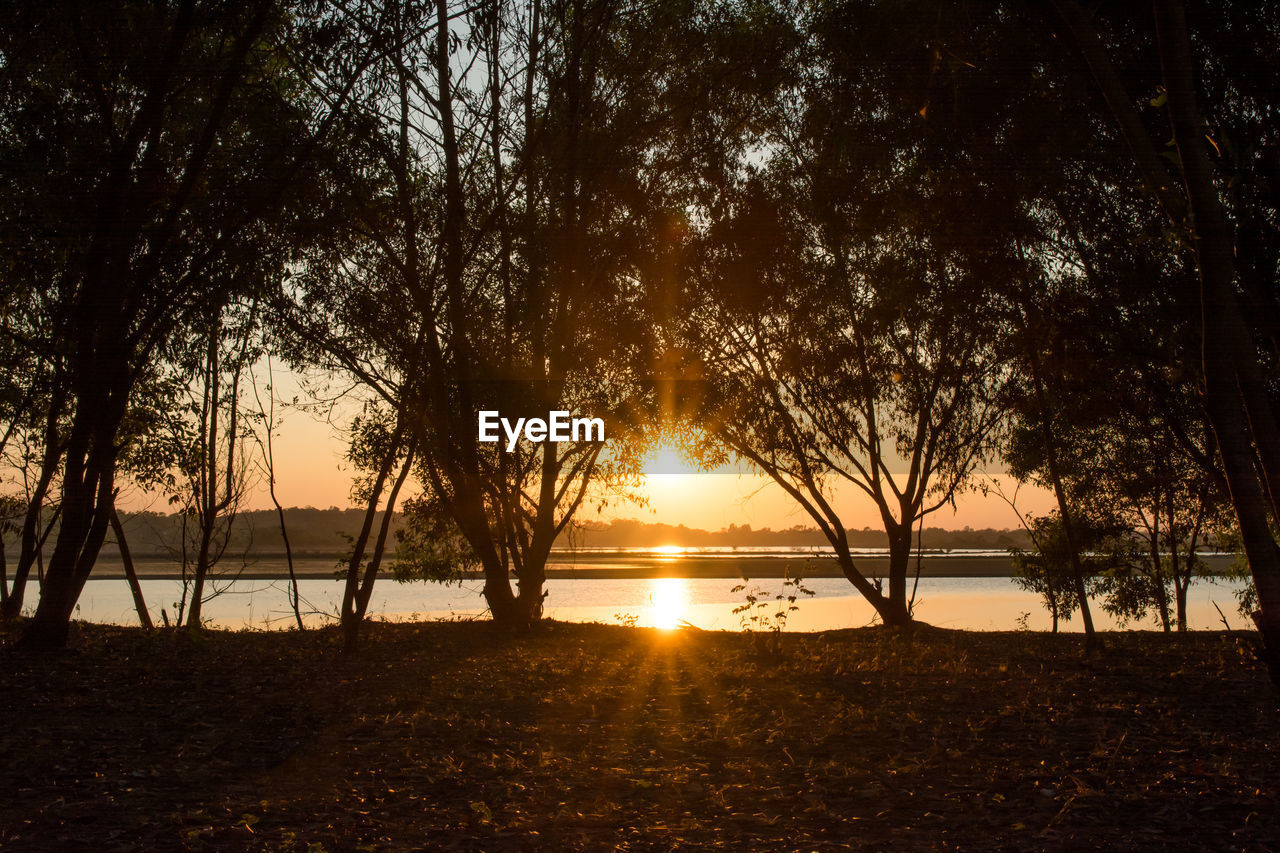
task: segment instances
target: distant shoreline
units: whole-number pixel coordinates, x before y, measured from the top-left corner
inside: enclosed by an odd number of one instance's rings
[[[820,578],[844,576],[835,560],[829,557],[717,556],[680,555],[672,557],[611,553],[575,554],[572,562],[554,554],[548,564],[547,577],[558,579],[639,579],[669,577],[694,578],[778,578],[787,573],[805,577]],[[920,576],[924,578],[1012,578],[1012,559],[1007,556],[957,556],[925,555],[920,564]],[[295,572],[300,579],[336,579],[337,555],[307,555],[295,558]],[[236,576],[244,580],[279,580],[288,578],[283,556],[265,555]],[[182,576],[169,558],[143,558],[134,560],[139,577],[154,580],[180,580]],[[889,560],[886,556],[855,558],[855,564],[865,577],[876,578],[887,576]],[[124,578],[123,565],[117,560],[104,558],[95,566],[91,579],[120,579]],[[1225,572],[1235,557],[1228,555],[1209,555],[1201,557],[1216,574]],[[469,573],[466,578],[478,578],[480,573]],[[909,569],[914,577],[915,559]],[[260,564],[270,562],[270,569]]]

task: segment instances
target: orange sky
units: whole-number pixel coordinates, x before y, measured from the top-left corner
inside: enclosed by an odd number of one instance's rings
[[[714,473],[694,471],[669,449],[656,448],[645,466],[648,473],[641,492],[649,498],[645,507],[624,499],[611,499],[603,513],[584,505],[578,520],[632,518],[717,531],[732,524],[775,529],[816,525],[786,494],[766,478],[731,465]],[[319,414],[282,405],[280,400],[305,400],[314,398],[295,375],[277,365],[274,375],[277,418],[281,420],[274,443],[278,497],[283,506],[349,507],[352,470],[345,458],[346,440],[343,429],[359,409],[359,404],[341,401],[330,416],[332,424]],[[973,492],[957,497],[957,509],[944,508],[927,517],[925,525],[953,529],[969,527],[1017,528],[1019,524],[1016,514],[1000,497]],[[837,491],[833,502],[847,528],[880,527],[880,517],[869,498],[847,484]],[[1016,496],[1019,509],[1024,513],[1044,514],[1054,505],[1050,492],[1026,485],[1020,489],[1008,477],[983,475],[982,479],[998,482],[1007,496]],[[171,510],[164,500],[125,489],[118,503],[123,509]],[[259,483],[246,503],[247,510],[271,508],[264,475],[258,474]],[[267,374],[265,364],[255,365],[255,378],[262,384],[265,401]],[[321,397],[327,390],[322,380],[313,382],[311,392],[319,390]],[[254,406],[252,395],[246,404]]]
[[[631,518],[715,530],[734,524],[778,529],[797,525],[812,526],[812,522],[781,489],[762,476],[736,472],[706,473],[691,470],[669,451],[658,451],[647,467],[649,471],[642,490],[649,497],[648,507],[624,500],[615,500],[600,514],[585,507],[579,519]],[[277,495],[285,506],[349,506],[350,467],[343,457],[346,442],[339,429],[306,412],[290,411],[276,437]],[[945,507],[927,518],[926,525],[955,529],[967,526],[1007,528],[1019,527],[1015,514],[1000,497],[972,493],[959,496],[955,512]],[[870,500],[849,486],[837,491],[835,504],[848,528],[879,527],[879,516]],[[1017,494],[1018,507],[1024,512],[1045,513],[1053,504],[1050,492],[1025,485]],[[264,485],[249,502],[249,509],[270,507]],[[1014,495],[1016,484],[1003,475],[995,478],[1008,496]]]

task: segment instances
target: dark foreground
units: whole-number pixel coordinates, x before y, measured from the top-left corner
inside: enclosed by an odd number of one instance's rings
[[[1280,849],[1280,720],[1277,697],[1243,637],[1221,633],[1108,635],[1104,650],[1086,655],[1079,636],[962,633],[923,628],[908,637],[874,629],[783,637],[776,653],[740,635],[552,623],[531,636],[505,636],[486,624],[374,625],[361,655],[340,657],[335,633],[211,633],[195,638],[80,625],[71,652],[38,664],[0,648],[0,849],[382,850],[387,849],[840,849]]]

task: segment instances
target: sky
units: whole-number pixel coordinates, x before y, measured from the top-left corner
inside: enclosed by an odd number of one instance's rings
[[[670,450],[658,449],[645,463],[646,476],[639,492],[647,497],[647,506],[616,496],[602,511],[584,506],[578,517],[580,521],[628,518],[717,531],[732,524],[778,529],[799,525],[816,526],[784,491],[766,478],[739,466],[729,466],[710,473],[693,470]],[[314,412],[286,408],[274,442],[278,497],[283,506],[345,507],[353,505],[349,495],[353,467],[345,459],[346,437],[343,431],[355,407],[335,411],[332,424]],[[948,528],[1015,528],[1020,526],[1016,513],[998,495],[972,492],[958,496],[954,510],[947,506],[926,518],[926,526]],[[977,480],[998,486],[1024,513],[1043,514],[1053,506],[1052,494],[1043,489],[1018,485],[1008,476],[995,472],[978,476]],[[834,504],[847,528],[880,527],[880,517],[872,502],[849,485],[835,492]],[[265,483],[256,488],[247,502],[247,509],[265,509],[271,506]],[[282,379],[276,396],[289,399],[297,388]],[[148,501],[136,495],[127,505],[134,510]],[[152,501],[149,508],[162,511],[167,508]]]

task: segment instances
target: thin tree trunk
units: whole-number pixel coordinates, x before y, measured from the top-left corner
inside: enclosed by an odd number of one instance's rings
[[[276,511],[285,551],[289,578],[289,598],[299,632],[306,629],[301,616],[299,587],[283,508],[277,497],[275,487],[276,483],[273,446],[274,414],[274,376],[271,365],[270,354],[267,358],[267,367],[270,386],[271,402],[268,411],[263,413],[266,421],[265,452],[268,480],[269,496]],[[258,401],[261,410],[261,402],[255,380],[254,387],[255,397]]]
[[[210,568],[210,551],[216,516],[218,477],[217,450],[219,433],[220,377],[219,338],[221,323],[220,314],[209,333],[206,357],[203,395],[202,400],[200,478],[198,485],[198,513],[200,525],[200,539],[186,624],[187,629],[197,630],[201,628],[205,580]]]
[[[351,652],[357,648],[360,617],[358,613],[357,603],[361,574],[361,567],[368,541],[381,501],[382,492],[398,454],[401,435],[401,428],[399,423],[390,440],[371,489],[361,530],[353,543],[351,556],[348,562],[340,617],[344,638],[344,651]]]
[[[1059,469],[1057,451],[1044,390],[1038,368],[1038,360],[1033,354],[1031,361],[1033,383],[1039,410],[1041,431],[1046,453],[1046,462],[1062,522],[1068,549],[1076,595],[1078,599],[1086,636],[1092,639],[1095,634],[1085,583],[1083,566],[1065,490]]]
[[[1166,503],[1168,518],[1168,523],[1166,527],[1166,536],[1170,549],[1170,570],[1169,575],[1174,585],[1176,597],[1181,572],[1179,548],[1179,535],[1177,531],[1173,492],[1169,490],[1166,495]],[[1171,630],[1172,619],[1170,618],[1167,588],[1163,572],[1160,577],[1161,583],[1159,600],[1166,631]]]
[[[1159,548],[1160,540],[1160,515],[1161,509],[1158,495],[1153,512],[1153,517],[1151,537],[1151,553],[1152,571],[1151,575],[1152,589],[1152,594],[1157,606],[1157,613],[1164,631],[1168,633],[1171,629],[1166,589],[1164,582],[1164,573],[1162,559]]]
[[[141,625],[145,629],[150,630],[153,626],[144,598],[143,594],[127,542],[123,525],[117,511],[113,506],[111,514],[111,525],[116,539],[125,573]]]
[[[355,652],[359,638],[359,629],[365,618],[388,538],[398,496],[412,468],[415,450],[415,445],[411,442],[406,452],[406,456],[400,472],[388,496],[373,553],[366,566],[355,596],[355,608],[351,618],[344,626],[345,651]]]
[[[3,610],[3,604],[7,601],[9,594],[6,547],[3,541],[3,534],[0,532],[0,610]]]
[[[291,550],[283,508],[276,497],[274,486],[274,476],[269,490],[272,502],[277,512],[278,520],[285,549],[290,586],[290,602],[295,618],[299,631],[306,630],[300,612],[300,598],[298,582]]]
[[[1178,632],[1184,632],[1188,630],[1186,606],[1189,588],[1192,582],[1197,563],[1197,549],[1205,514],[1206,488],[1202,487],[1199,494],[1199,503],[1196,520],[1189,538],[1187,551],[1182,571],[1175,576],[1175,589]]]
[[[26,586],[32,567],[39,561],[43,539],[39,527],[46,497],[57,469],[60,456],[58,426],[64,395],[56,392],[50,403],[50,409],[46,416],[44,447],[40,471],[35,485],[30,494],[20,534],[19,553],[11,593],[0,607],[0,618],[13,619],[20,615],[24,604]],[[42,534],[48,536],[48,529]]]
[[[916,563],[913,582],[912,589],[907,605],[908,614],[914,617],[914,607],[916,600],[918,590],[918,586],[922,570],[922,543],[923,515],[919,520],[917,529],[916,542]]]

